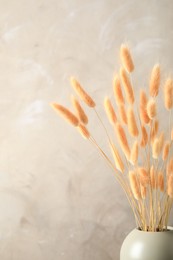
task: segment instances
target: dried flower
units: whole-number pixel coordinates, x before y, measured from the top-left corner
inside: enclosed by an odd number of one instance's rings
[[[133,71],[134,69],[134,65],[131,55],[130,51],[127,45],[123,44],[122,43],[120,50],[120,55],[122,63],[125,68],[129,73]]]
[[[111,149],[114,159],[116,167],[119,171],[123,172],[124,170],[124,165],[120,155],[118,151],[113,143],[112,142],[110,146],[111,148]]]
[[[157,178],[155,170],[153,164],[150,169],[150,177],[151,185],[152,189],[156,189],[157,187]]]
[[[166,173],[167,177],[172,174],[173,176],[173,159],[172,157],[168,163],[167,162]]]
[[[173,142],[173,123],[170,116],[168,121],[165,114],[161,125],[159,119],[160,112],[157,108],[157,97],[159,93],[161,74],[160,65],[156,64],[153,68],[150,75],[149,90],[150,97],[148,100],[147,91],[140,89],[139,106],[139,111],[135,110],[138,103],[138,95],[135,96],[129,73],[134,70],[134,66],[129,49],[126,45],[122,45],[120,51],[123,67],[120,68],[120,77],[115,75],[113,81],[113,89],[117,110],[115,110],[112,102],[106,97],[104,101],[104,106],[109,120],[113,127],[115,134],[115,140],[119,143],[119,147],[115,145],[113,139],[110,135],[108,130],[101,117],[95,108],[95,103],[94,101],[75,78],[71,78],[71,83],[78,96],[90,107],[94,108],[91,112],[94,111],[100,124],[105,132],[114,161],[109,156],[107,152],[101,148],[94,137],[85,125],[88,123],[88,118],[79,102],[76,98],[72,97],[72,103],[75,110],[75,114],[65,107],[56,103],[50,104],[63,118],[76,127],[76,129],[84,138],[89,140],[98,150],[102,156],[113,170],[117,179],[125,192],[132,208],[136,221],[139,225],[138,228],[145,231],[163,231],[167,226],[170,213],[171,202],[173,198],[173,152],[172,148]],[[164,103],[167,112],[173,108],[173,79],[169,77],[165,82],[163,91]],[[125,101],[123,93],[124,91],[128,107]],[[168,135],[165,131],[169,128]],[[122,83],[123,89],[121,87],[120,79]],[[97,126],[97,120],[94,126]]]
[[[161,153],[164,143],[164,132],[161,132],[159,138],[159,149]]]
[[[113,89],[116,103],[118,106],[124,104],[124,99],[121,87],[120,81],[118,77],[118,75],[115,75],[113,82]]]
[[[140,107],[140,117],[142,124],[148,124],[150,121],[150,119],[147,113],[147,111],[145,107],[141,106]]]
[[[130,151],[126,135],[124,130],[120,123],[117,122],[116,125],[116,131],[117,135],[121,148],[125,155],[128,160],[130,156]]]
[[[164,192],[164,176],[162,171],[161,170],[158,174],[158,185],[161,192]]]
[[[173,106],[173,79],[169,78],[168,78],[165,83],[164,88],[164,92],[165,106],[167,110],[170,110]]]
[[[127,100],[129,104],[133,104],[134,102],[134,95],[132,86],[130,81],[128,77],[124,68],[121,68],[120,70],[120,74],[121,78],[124,88]]]
[[[104,101],[104,104],[105,110],[109,119],[110,123],[112,123],[114,125],[116,123],[117,119],[114,109],[111,102],[109,98],[106,97]]]
[[[144,167],[139,167],[138,169],[138,173],[140,178],[140,182],[142,186],[146,187],[149,183],[149,175],[147,171]]]
[[[145,199],[146,198],[147,190],[145,186],[141,186],[141,193],[142,199]]]
[[[77,117],[69,110],[63,106],[59,104],[55,103],[52,103],[50,104],[53,109],[57,112],[66,120],[71,124],[75,126],[77,126],[79,123],[79,121]]]
[[[130,134],[135,137],[136,135],[137,137],[139,133],[138,129],[137,124],[134,113],[132,108],[130,107],[127,112],[127,113],[128,129]]]
[[[157,138],[155,138],[152,146],[152,155],[154,159],[158,159],[159,154],[160,152],[160,148],[159,139]]]
[[[137,179],[136,173],[133,171],[129,171],[129,176],[130,184],[133,194],[135,198],[135,199],[139,200],[143,197],[141,195],[139,183]]]
[[[160,66],[161,65],[157,64],[153,67],[152,73],[151,71],[150,86],[150,94],[152,97],[156,97],[158,95],[160,83]]]
[[[78,81],[73,77],[71,77],[70,81],[72,86],[81,100],[82,100],[90,107],[95,107],[95,103],[94,101],[89,95],[82,87]]]
[[[170,144],[167,140],[167,142],[165,142],[163,149],[162,158],[164,162],[167,158],[169,153],[170,148]]]
[[[156,115],[157,111],[156,108],[156,104],[155,100],[151,99],[150,99],[147,104],[147,113],[150,119],[153,119]]]
[[[168,179],[168,187],[167,192],[169,197],[172,198],[173,198],[173,175],[170,175]]]
[[[136,139],[136,142],[135,140],[131,150],[130,155],[130,162],[133,164],[131,165],[135,165],[137,161],[138,157],[138,142]]]
[[[71,96],[72,106],[73,104],[74,109],[75,109],[79,119],[83,124],[87,124],[88,122],[88,118],[82,107],[77,99],[73,96]]]
[[[120,118],[122,122],[122,123],[127,124],[127,117],[124,105],[120,105],[118,108],[119,112],[118,110]]]
[[[90,138],[90,134],[87,128],[85,128],[87,127],[81,124],[79,124],[77,128],[80,133],[85,139],[89,139]]]
[[[147,131],[145,127],[145,126],[142,125],[141,128],[141,135],[142,133],[140,145],[141,147],[145,147],[147,145],[148,141],[148,136]]]

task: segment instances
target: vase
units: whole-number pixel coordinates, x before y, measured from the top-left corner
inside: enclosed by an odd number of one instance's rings
[[[173,260],[173,228],[171,227],[167,227],[169,228],[165,231],[159,232],[151,232],[141,231],[137,229],[132,230],[127,236],[124,241],[121,248],[120,255],[120,260]]]

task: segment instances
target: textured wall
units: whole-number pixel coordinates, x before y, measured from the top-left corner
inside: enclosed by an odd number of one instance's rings
[[[133,217],[124,194],[115,180],[110,170],[92,146],[80,137],[73,128],[56,116],[49,106],[49,102],[55,101],[70,105],[69,96],[71,92],[69,81],[69,75],[75,75],[95,98],[98,104],[98,110],[105,120],[105,114],[101,106],[104,95],[111,95],[112,81],[113,72],[119,67],[118,48],[123,41],[130,41],[137,69],[134,79],[136,93],[141,86],[147,86],[149,72],[155,62],[159,61],[168,73],[173,72],[172,46],[173,38],[173,2],[169,0],[160,1],[152,0],[141,1],[135,0],[39,0],[0,0],[0,135],[0,260],[68,260],[72,259],[83,260],[112,260],[119,259],[119,252],[120,246],[125,236],[135,225]],[[104,135],[91,111],[88,111],[91,117],[90,126],[103,148],[106,146]]]

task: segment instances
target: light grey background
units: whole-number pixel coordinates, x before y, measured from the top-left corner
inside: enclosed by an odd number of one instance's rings
[[[57,116],[48,105],[52,101],[57,101],[70,107],[69,97],[72,90],[69,83],[69,78],[72,74],[77,77],[96,100],[98,105],[98,110],[104,120],[106,119],[102,106],[104,96],[112,94],[112,79],[120,64],[118,55],[120,44],[125,41],[129,42],[134,57],[136,68],[134,79],[136,93],[140,87],[147,87],[149,73],[154,63],[159,61],[167,74],[173,73],[173,1],[169,0],[163,1],[150,0],[145,1],[133,0],[87,0],[0,0],[0,161],[0,259],[5,260],[89,260],[112,260],[119,259],[119,252],[121,243],[128,232],[135,227],[134,219],[124,194],[112,175],[111,171],[92,146],[80,137],[76,131]],[[91,120],[90,127],[102,146],[106,147],[105,137],[92,112],[88,110]]]

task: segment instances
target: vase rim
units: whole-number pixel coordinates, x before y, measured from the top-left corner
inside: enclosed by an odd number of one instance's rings
[[[173,227],[171,226],[167,226],[167,229],[166,229],[162,231],[148,231],[140,230],[139,228],[135,228],[135,231],[137,231],[145,233],[161,233],[166,232],[173,231]]]

